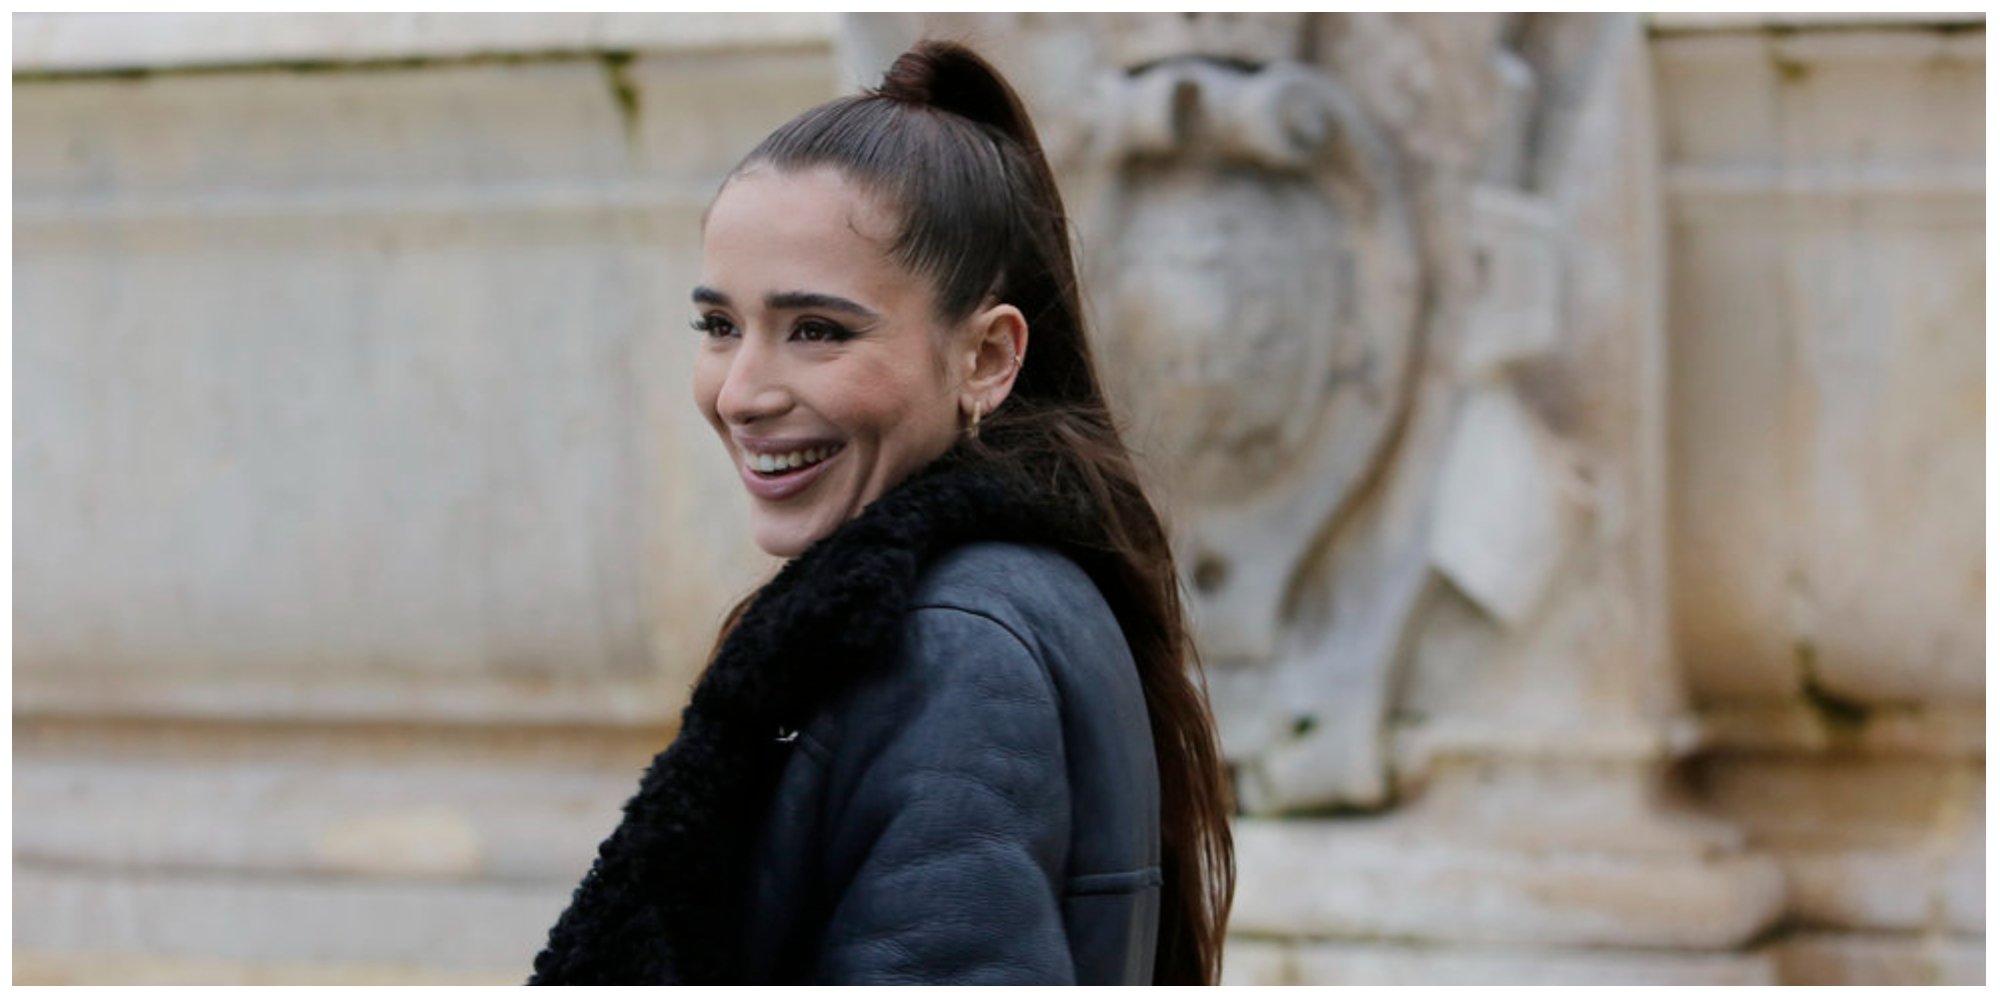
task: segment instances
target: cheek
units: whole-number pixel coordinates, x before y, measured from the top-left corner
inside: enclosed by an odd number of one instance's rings
[[[718,420],[717,405],[721,382],[720,367],[705,357],[697,357],[694,363],[691,381],[692,398],[697,408],[708,422],[714,423]]]
[[[840,393],[844,423],[857,432],[865,433],[893,446],[919,441],[931,436],[940,388],[926,371],[895,365],[871,365],[852,370]]]

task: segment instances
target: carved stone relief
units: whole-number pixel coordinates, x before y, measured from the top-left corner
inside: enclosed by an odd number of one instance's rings
[[[1399,669],[1430,593],[1444,580],[1504,627],[1520,626],[1554,579],[1583,516],[1564,443],[1506,382],[1506,367],[1557,348],[1558,235],[1550,211],[1528,192],[1546,136],[1561,133],[1567,52],[1546,39],[1577,33],[1518,19],[1214,15],[1106,15],[1086,20],[951,18],[876,22],[855,57],[882,59],[921,31],[961,35],[1017,65],[1065,34],[1067,54],[1092,41],[1091,72],[1018,73],[1045,129],[1079,231],[1097,336],[1129,439],[1161,484],[1240,794],[1253,811],[1383,803],[1393,795],[1390,731]]]

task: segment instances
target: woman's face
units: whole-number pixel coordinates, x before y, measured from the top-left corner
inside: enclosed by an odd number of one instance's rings
[[[702,275],[693,296],[701,337],[693,372],[696,403],[719,435],[752,498],[752,526],[758,547],[777,557],[795,556],[950,446],[959,427],[960,400],[955,375],[939,350],[931,286],[887,256],[896,220],[831,167],[785,173],[766,166],[729,180],[711,207],[704,228]]]

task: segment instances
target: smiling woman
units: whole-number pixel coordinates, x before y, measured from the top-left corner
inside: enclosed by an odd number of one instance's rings
[[[1233,883],[1228,792],[1166,536],[1105,404],[1084,329],[1061,200],[1027,114],[996,70],[962,46],[927,42],[900,57],[877,90],[809,110],[768,137],[729,175],[704,219],[702,276],[695,290],[694,400],[744,482],[756,544],[787,562],[727,618],[673,743],[657,756],[537,958],[531,983],[1215,983]]]

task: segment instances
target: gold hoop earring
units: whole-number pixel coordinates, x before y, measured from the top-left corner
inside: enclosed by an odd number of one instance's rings
[[[974,401],[971,419],[966,431],[967,438],[974,440],[978,439],[978,431],[982,408],[982,403]]]

